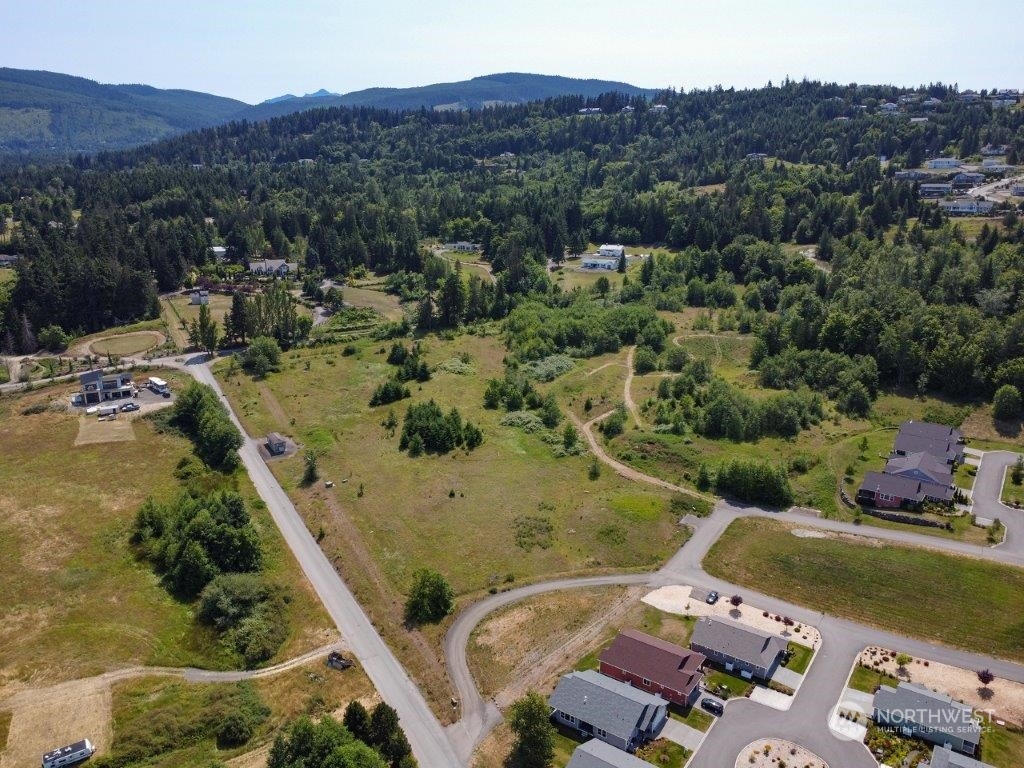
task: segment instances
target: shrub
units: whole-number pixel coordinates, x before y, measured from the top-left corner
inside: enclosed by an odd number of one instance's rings
[[[52,324],[41,329],[37,335],[37,340],[40,346],[48,351],[59,352],[67,348],[70,338],[60,326]]]
[[[410,390],[396,379],[389,379],[377,387],[372,394],[369,404],[372,407],[388,404],[410,397]]]
[[[1021,394],[1018,388],[1013,385],[1007,384],[1000,387],[996,392],[993,401],[993,418],[997,420],[1004,421],[1015,419],[1021,414],[1022,406]]]
[[[793,492],[786,474],[766,462],[755,461],[733,460],[721,465],[716,474],[716,488],[722,495],[731,495],[741,500],[764,503],[777,507],[789,506],[793,501]]]
[[[276,339],[265,336],[261,336],[252,339],[248,348],[244,353],[242,362],[243,368],[258,377],[262,377],[271,372],[279,370],[281,354],[281,349]]]
[[[405,606],[405,620],[412,624],[419,624],[439,621],[453,609],[454,593],[451,587],[440,573],[431,569],[420,569],[413,575],[413,584]]]
[[[636,349],[633,360],[634,372],[639,375],[645,374],[657,370],[658,364],[657,354],[650,347],[642,346]]]
[[[573,358],[560,354],[548,356],[542,359],[528,362],[522,366],[523,372],[531,378],[544,382],[548,382],[571,370],[574,366]]]

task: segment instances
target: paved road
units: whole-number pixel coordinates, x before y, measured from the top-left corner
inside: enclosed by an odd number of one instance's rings
[[[417,761],[425,768],[445,768],[462,764],[438,720],[433,714],[418,688],[392,653],[306,527],[304,522],[259,453],[257,441],[247,436],[239,453],[243,464],[287,543],[338,629],[385,701],[396,709]],[[215,390],[242,434],[246,434],[214,376],[205,363],[205,355],[194,355],[182,364],[173,359],[163,359],[157,363],[185,370],[197,380],[210,386]]]
[[[1016,461],[1018,454],[1010,451],[993,451],[984,453],[976,476],[972,496],[973,510],[976,515],[991,519],[1000,519],[1006,527],[1006,538],[1002,548],[1018,551],[1024,550],[1024,511],[1015,509],[1001,503],[1002,485],[1005,473]]]

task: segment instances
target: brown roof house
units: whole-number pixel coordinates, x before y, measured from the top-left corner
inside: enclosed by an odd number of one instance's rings
[[[699,696],[700,683],[703,677],[700,669],[706,659],[704,655],[635,630],[625,630],[620,632],[613,642],[599,657],[601,673],[650,693],[657,694],[670,702],[684,707],[691,706]]]
[[[782,657],[789,645],[785,638],[753,628],[732,620],[710,617],[703,617],[697,621],[692,634],[690,646],[731,672],[737,672],[745,679],[757,678],[763,680],[770,679],[778,667]]]

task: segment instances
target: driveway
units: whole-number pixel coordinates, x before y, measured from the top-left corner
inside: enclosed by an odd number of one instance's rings
[[[1000,500],[1004,475],[1015,462],[1019,454],[1009,451],[990,451],[983,454],[975,480],[972,497],[974,514],[980,517],[991,519],[1000,519],[1006,527],[1006,538],[1000,549],[1016,552],[1024,551],[1024,510],[1018,510],[1003,504]]]
[[[772,676],[772,681],[776,682],[795,690],[799,687],[803,680],[804,675],[780,666]]]

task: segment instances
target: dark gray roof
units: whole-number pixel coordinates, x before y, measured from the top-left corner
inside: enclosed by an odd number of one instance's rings
[[[914,723],[931,731],[963,738],[976,744],[980,740],[981,726],[974,720],[971,707],[956,701],[951,697],[911,683],[900,682],[897,687],[883,686],[876,692],[873,702],[874,709],[884,712],[900,714],[902,722]]]
[[[922,452],[930,454],[944,461],[961,460],[963,448],[954,438],[943,438],[935,439],[920,435],[901,433],[896,436],[894,443],[894,452],[908,454]]]
[[[761,631],[732,620],[710,617],[704,617],[697,621],[691,636],[691,645],[714,650],[757,667],[768,669],[780,653],[785,652],[789,643],[780,636]]]
[[[894,456],[888,460],[885,469],[886,474],[898,475],[916,470],[924,474],[934,482],[949,485],[952,481],[952,474],[950,465],[938,458],[928,453],[918,452],[902,456]]]
[[[644,731],[649,729],[660,708],[666,707],[667,703],[663,698],[637,689],[592,670],[564,674],[548,702],[552,708],[573,716],[628,742],[637,729]]]
[[[911,499],[921,503],[928,497],[945,501],[952,501],[954,492],[950,486],[932,482],[922,481],[914,478],[871,471],[867,471],[860,489],[889,495],[904,499]]]
[[[928,764],[929,768],[995,768],[991,765],[953,751],[946,747],[934,747],[931,758]]]
[[[651,768],[651,764],[615,747],[597,739],[591,739],[575,749],[571,759],[566,768]]]

